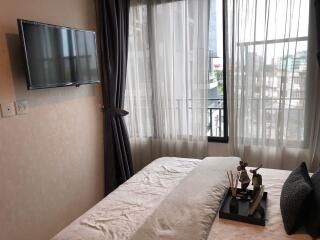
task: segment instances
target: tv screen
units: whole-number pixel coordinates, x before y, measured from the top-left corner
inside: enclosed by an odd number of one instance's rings
[[[81,30],[24,20],[18,19],[19,32],[23,47],[26,61],[27,79],[27,83],[28,89],[39,89],[53,87],[59,87],[73,85],[78,86],[84,84],[96,83],[100,82],[99,77],[97,57],[95,32]]]

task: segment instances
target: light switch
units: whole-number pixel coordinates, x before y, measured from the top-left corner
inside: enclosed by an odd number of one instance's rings
[[[9,102],[11,103],[5,103],[1,104],[1,108],[2,116],[5,117],[11,117],[15,115],[15,107],[13,102]]]
[[[28,104],[28,102],[24,100],[20,100],[22,101],[16,101],[16,109],[17,115],[27,114],[29,109]]]

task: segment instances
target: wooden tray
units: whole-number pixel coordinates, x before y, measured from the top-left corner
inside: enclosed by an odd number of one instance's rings
[[[264,217],[261,217],[259,213],[256,212],[254,215],[250,216],[248,215],[249,207],[249,202],[251,198],[252,194],[252,190],[246,190],[248,191],[249,199],[247,200],[238,200],[239,205],[239,209],[238,213],[230,213],[229,208],[229,204],[231,197],[231,189],[229,188],[226,192],[223,198],[219,212],[219,217],[225,219],[233,220],[257,225],[265,226],[266,218],[265,218],[267,211],[267,192],[264,192],[260,205],[264,209],[265,213]],[[241,189],[237,189],[237,193],[240,193]]]

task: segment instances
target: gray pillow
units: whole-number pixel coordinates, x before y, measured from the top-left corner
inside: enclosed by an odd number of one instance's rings
[[[308,218],[306,222],[306,229],[309,234],[313,237],[320,237],[320,169],[311,177],[312,185],[313,189],[312,198],[309,210]]]
[[[308,204],[306,204],[310,195],[312,191],[312,185],[310,177],[305,163],[304,162],[292,172],[291,172],[284,184],[282,189],[280,201],[280,207],[284,225],[286,231],[288,235],[295,233],[298,228],[301,227],[304,220],[304,213]]]

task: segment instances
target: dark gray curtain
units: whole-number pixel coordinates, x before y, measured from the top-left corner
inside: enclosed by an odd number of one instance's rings
[[[317,44],[318,48],[318,62],[320,65],[320,49],[319,51],[320,47],[320,0],[316,0],[314,1],[315,3],[315,11],[317,26],[317,34],[318,46]]]
[[[109,193],[132,176],[133,172],[132,159],[127,130],[123,117],[128,114],[123,108],[126,78],[128,43],[128,30],[129,10],[130,0],[97,0],[98,47],[100,63],[100,70],[104,108],[104,136],[105,180],[105,193]]]
[[[317,27],[317,35],[318,45],[317,43],[318,49],[318,61],[320,65],[320,0],[315,0],[314,2],[316,15]]]

